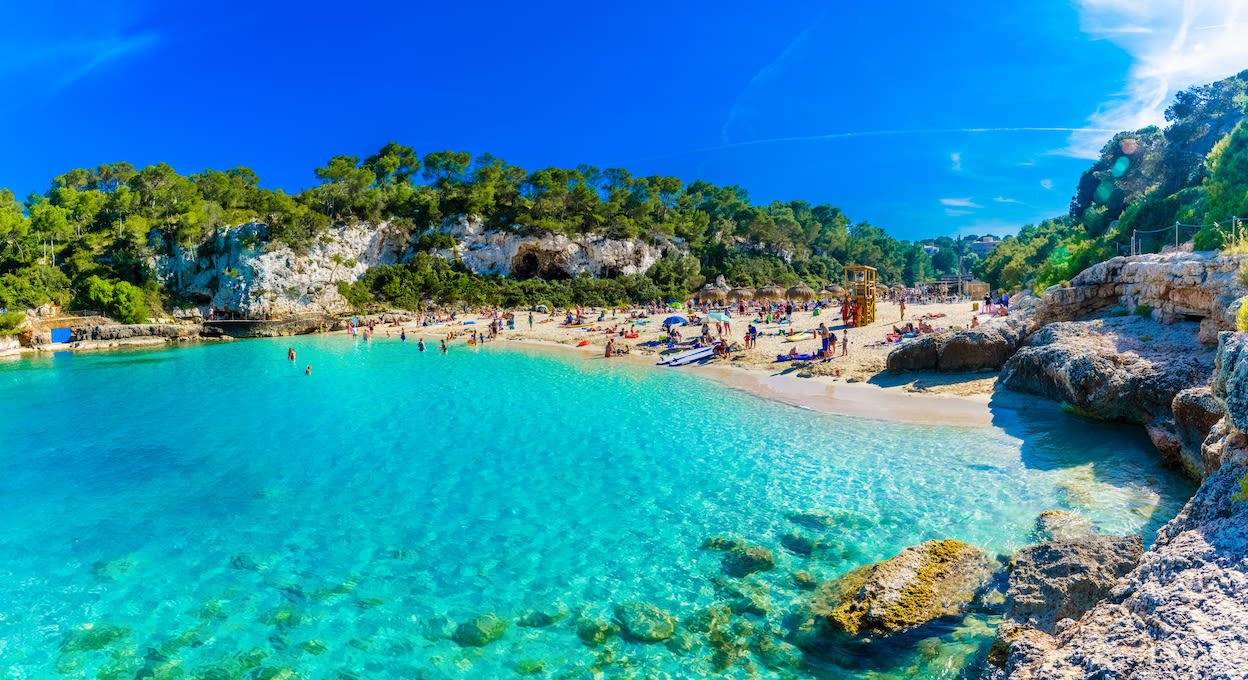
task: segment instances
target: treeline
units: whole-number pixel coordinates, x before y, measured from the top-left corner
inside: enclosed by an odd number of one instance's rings
[[[336,156],[313,172],[319,183],[295,194],[261,188],[256,173],[245,167],[182,176],[164,162],[139,169],[126,162],[73,170],[55,178],[47,191],[18,201],[11,191],[0,191],[0,306],[18,310],[50,302],[100,309],[125,320],[135,320],[179,302],[176,291],[159,285],[148,265],[155,257],[191,255],[223,226],[250,223],[265,225],[253,248],[281,242],[306,255],[337,223],[386,221],[406,228],[421,243],[448,245],[437,229],[445,217],[475,215],[493,228],[521,235],[558,232],[573,236],[592,234],[673,244],[690,256],[657,264],[645,276],[652,289],[628,282],[555,284],[641,295],[641,289],[677,298],[722,274],[733,285],[793,284],[800,280],[816,287],[839,277],[844,264],[877,266],[882,281],[911,283],[933,276],[932,261],[918,244],[899,241],[866,222],[852,223],[837,207],[797,201],[753,205],[744,189],[660,176],[635,177],[625,170],[584,166],[527,171],[488,154],[474,158],[466,152],[441,151],[420,155],[410,147],[391,142],[369,157]],[[414,265],[406,279],[429,281],[433,271],[457,284],[429,284],[425,296],[445,301],[478,299],[479,289],[494,289],[490,277],[475,277],[453,263]],[[489,299],[500,302],[522,286],[512,280]],[[374,302],[394,302],[387,285],[378,283]],[[390,280],[394,273],[378,272],[369,281]]]
[[[1117,134],[1103,147],[1100,158],[1082,175],[1067,215],[1024,227],[1017,236],[1008,238],[974,268],[977,275],[997,288],[1018,290],[1032,280],[1037,291],[1063,282],[1091,264],[1126,252],[1134,232],[1162,229],[1178,223],[1200,225],[1248,216],[1248,69],[1231,78],[1181,91],[1166,112],[1167,127],[1163,130],[1154,126]],[[1230,227],[1207,227],[1194,234],[1190,229],[1179,232],[1182,239],[1193,238],[1196,250],[1214,250],[1229,246]],[[1155,252],[1174,241],[1174,230],[1139,235],[1142,252]]]

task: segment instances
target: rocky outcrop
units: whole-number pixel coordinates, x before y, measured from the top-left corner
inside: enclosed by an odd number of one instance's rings
[[[1239,449],[1200,489],[1179,515],[1159,531],[1154,545],[1145,553],[1138,567],[1115,585],[1106,600],[1097,605],[1075,623],[1056,627],[1053,637],[1033,631],[1011,647],[1008,669],[1011,680],[1052,680],[1096,677],[1117,678],[1239,677],[1231,672],[1248,666],[1248,610],[1243,603],[1248,600],[1248,503],[1233,499],[1248,468],[1244,449]]]
[[[204,322],[202,326],[205,332],[237,338],[279,337],[312,333],[323,327],[333,329],[339,320],[333,316],[325,313],[309,312],[308,313],[292,314],[278,319],[266,320],[217,320]]]
[[[22,349],[20,341],[17,335],[8,335],[4,336],[0,336],[0,356],[14,355],[20,353]]]
[[[482,647],[501,639],[505,633],[507,626],[506,622],[492,613],[484,613],[459,625],[452,636],[454,641],[462,647]]]
[[[1177,464],[1182,462],[1181,443],[1172,411],[1174,401],[1179,392],[1204,385],[1212,374],[1215,354],[1195,343],[1193,331],[1184,332],[1182,326],[1168,327],[1149,320],[1131,317],[1083,322],[1056,322],[1031,334],[1024,345],[1003,367],[1000,383],[1010,389],[1053,399],[1078,414],[1096,419],[1143,423],[1162,456]]]
[[[456,241],[453,257],[460,258],[474,273],[562,279],[587,274],[601,277],[645,273],[663,254],[665,248],[648,244],[638,239],[610,239],[600,235],[582,235],[572,238],[562,233],[554,232],[537,235],[525,235],[512,230],[491,230],[478,218],[461,216],[443,221],[439,230],[454,237]]]
[[[1037,630],[1051,633],[1056,623],[1064,618],[1077,619],[1107,596],[1117,581],[1136,566],[1143,552],[1141,536],[1092,535],[1049,542],[1023,548],[1012,558],[1007,596],[1007,618]]]
[[[1135,569],[1118,581],[1107,597],[1075,622],[1057,624],[1052,634],[1020,627],[1010,641],[1008,672],[1011,680],[1059,680],[1094,677],[1117,678],[1238,677],[1248,665],[1248,609],[1242,604],[1248,600],[1248,506],[1243,481],[1248,474],[1248,391],[1245,348],[1248,344],[1248,333],[1221,333],[1211,394],[1226,412],[1203,443],[1203,460],[1209,475],[1178,516],[1158,531],[1154,542]]]
[[[999,370],[1017,350],[1024,339],[1029,327],[1027,322],[1019,318],[991,319],[979,327],[947,331],[922,337],[907,343],[891,352],[887,358],[887,369],[894,373],[910,371],[929,370],[951,373]]]
[[[849,638],[870,638],[884,636],[913,628],[940,617],[962,613],[975,598],[977,592],[991,580],[995,564],[982,550],[955,540],[934,540],[908,548],[889,560],[857,568],[821,586],[812,597],[795,630],[795,639],[800,646],[816,652],[831,641]]]
[[[1166,253],[1114,258],[1091,266],[1071,279],[1069,286],[1048,288],[1034,308],[1034,318],[1040,325],[1058,321],[1071,321],[1115,308],[1131,313],[1147,310],[1155,320],[1165,323],[1192,321],[1201,323],[1200,341],[1206,344],[1216,343],[1216,332],[1234,329],[1240,299],[1248,293],[1239,280],[1239,272],[1248,256],[1238,255],[1221,256],[1211,253]]]
[[[171,341],[190,341],[200,339],[203,334],[203,327],[195,325],[148,324],[119,324],[115,325],[85,326],[73,329],[71,335],[71,342],[97,341],[114,341],[139,338],[155,338]]]

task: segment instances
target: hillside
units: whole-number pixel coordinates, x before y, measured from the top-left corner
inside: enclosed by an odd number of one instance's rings
[[[1230,224],[1203,228],[1199,226],[1248,215],[1248,127],[1248,70],[1218,82],[1193,87],[1179,93],[1165,114],[1168,123],[1164,130],[1153,126],[1116,134],[1104,145],[1100,157],[1081,177],[1067,215],[1024,227],[1019,234],[1006,240],[976,267],[976,273],[997,288],[1020,289],[1034,278],[1038,289],[1066,280],[1092,263],[1129,251],[1131,237],[1139,230],[1138,239],[1142,252],[1155,252],[1175,239],[1173,225],[1180,222],[1179,237],[1184,240],[1194,237],[1196,249],[1220,249],[1232,237]]]
[[[356,308],[377,304],[418,304],[422,301],[527,304],[608,304],[683,296],[721,275],[732,285],[794,284],[800,280],[817,287],[839,276],[844,264],[865,264],[879,268],[881,281],[909,283],[932,276],[931,259],[918,244],[899,241],[866,222],[854,223],[836,207],[797,201],[753,205],[744,189],[658,176],[634,177],[624,169],[548,168],[530,172],[487,154],[441,151],[420,156],[411,148],[391,142],[370,157],[336,156],[313,173],[320,183],[295,195],[261,188],[256,173],[245,167],[182,176],[165,163],[138,169],[125,162],[72,170],[54,179],[48,191],[19,202],[11,191],[0,190],[0,308],[25,309],[48,303],[100,310],[122,319],[137,320],[176,308],[225,301],[252,309],[260,299],[283,297],[310,303],[339,292]],[[351,250],[339,242],[348,227],[361,245],[384,230],[385,255]],[[262,254],[283,262],[261,271],[250,268]],[[320,278],[302,275],[305,268],[333,270]],[[246,282],[232,300],[217,294]]]

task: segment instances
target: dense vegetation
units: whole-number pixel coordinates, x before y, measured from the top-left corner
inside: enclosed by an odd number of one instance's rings
[[[1162,230],[1156,233],[1139,233],[1139,244],[1144,252],[1155,252],[1175,241],[1174,223],[1199,226],[1248,215],[1248,70],[1233,77],[1180,92],[1165,114],[1168,124],[1164,131],[1154,127],[1116,134],[1102,149],[1101,157],[1082,175],[1068,215],[1024,227],[1016,237],[1009,237],[974,268],[977,275],[997,288],[1017,290],[1033,280],[1037,290],[1062,282],[1091,264],[1128,251],[1133,233]],[[1196,250],[1222,249],[1233,236],[1231,224],[1215,227],[1179,227],[1180,240],[1193,238]]]
[[[845,263],[877,266],[882,281],[910,283],[933,275],[932,261],[918,244],[899,241],[866,222],[853,224],[837,207],[795,201],[753,205],[743,189],[661,176],[635,177],[623,169],[549,168],[528,172],[487,154],[474,159],[466,152],[439,151],[420,156],[411,148],[391,142],[369,157],[336,156],[314,172],[319,184],[293,195],[261,188],[256,173],[246,167],[181,176],[164,163],[137,169],[126,162],[74,170],[55,178],[47,191],[19,202],[10,191],[0,191],[0,307],[22,309],[50,302],[104,311],[129,322],[179,302],[176,289],[158,284],[150,267],[155,257],[193,255],[223,226],[250,223],[265,225],[250,247],[265,248],[279,241],[304,254],[330,235],[331,224],[387,221],[406,229],[425,253],[454,244],[450,237],[436,231],[445,217],[474,214],[493,228],[520,234],[560,232],[573,236],[595,234],[679,245],[689,256],[665,258],[644,275],[599,281],[524,281],[472,275],[461,264],[422,254],[407,265],[371,271],[362,284],[341,287],[353,301],[414,305],[421,299],[516,304],[543,301],[590,304],[682,297],[721,274],[733,285],[793,284],[801,280],[815,287],[838,277]]]

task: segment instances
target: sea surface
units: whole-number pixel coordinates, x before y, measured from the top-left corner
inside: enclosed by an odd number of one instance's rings
[[[809,595],[796,584],[796,571],[826,580],[930,538],[957,538],[1001,555],[1028,544],[1036,515],[1051,508],[1078,512],[1110,533],[1152,532],[1177,512],[1194,487],[1157,463],[1157,455],[1140,429],[1087,423],[1051,408],[995,409],[991,428],[912,425],[815,413],[721,386],[688,369],[662,369],[550,350],[455,345],[447,355],[383,336],[368,343],[338,335],[250,341],[156,350],[46,356],[0,362],[0,678],[519,678],[521,673],[546,678],[904,678],[957,677],[981,659],[996,619],[990,612],[935,624],[898,642],[815,658],[786,645],[787,628]],[[725,603],[745,604],[712,635],[681,633],[671,646],[612,637],[603,646],[584,642],[577,630],[610,629],[615,604],[651,602],[682,621]],[[700,548],[710,536],[733,536],[774,551],[777,568],[741,579],[723,573],[720,553]],[[457,625],[489,612],[508,625],[502,639],[482,647],[461,647],[453,638]],[[843,521],[821,532],[797,526],[788,516],[807,509],[832,512]],[[780,537],[795,531],[824,538],[828,547],[809,557],[789,551]]]

